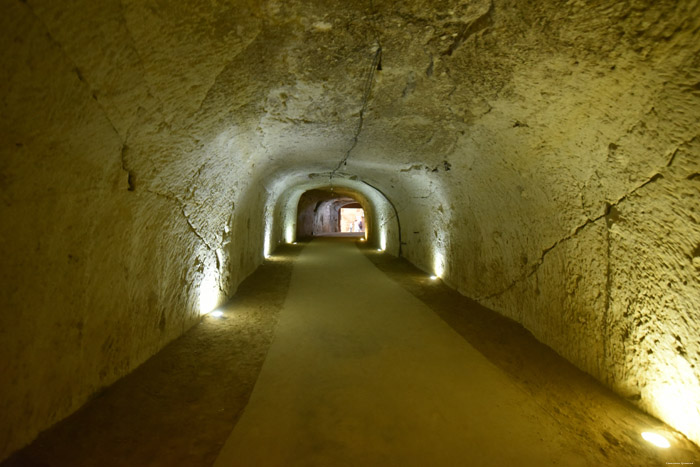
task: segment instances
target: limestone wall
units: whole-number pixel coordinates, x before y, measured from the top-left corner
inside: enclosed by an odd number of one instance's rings
[[[696,0],[558,2],[494,1],[318,2],[83,0],[5,0],[0,17],[0,175],[1,212],[0,373],[8,383],[0,385],[0,459],[27,442],[197,322],[199,315],[226,297],[286,235],[288,190],[329,187],[332,179],[366,197],[378,242],[482,303],[524,324],[537,338],[621,394],[700,442],[700,401],[700,229],[698,225],[700,88],[700,3]]]
[[[698,2],[636,4],[614,3],[526,4],[494,2],[464,13],[471,36],[463,38],[453,19],[421,29],[419,20],[407,20],[405,41],[424,44],[433,54],[411,56],[409,45],[393,65],[386,54],[374,104],[377,119],[366,127],[367,143],[360,146],[355,170],[380,182],[399,209],[406,257],[429,272],[436,272],[463,293],[524,324],[541,341],[630,400],[699,441],[700,413],[687,408],[700,406],[700,378],[698,352],[700,281],[696,262],[700,228],[697,224],[699,91]],[[394,168],[375,165],[388,152],[404,163]],[[426,103],[426,94],[443,107]]]
[[[150,86],[152,78],[132,44],[117,1],[68,6],[57,2],[3,2],[0,17],[0,84],[0,180],[2,191],[0,241],[2,252],[0,307],[0,459],[33,439],[37,433],[76,410],[101,389],[129,372],[197,322],[204,307],[213,307],[235,291],[236,285],[259,264],[262,257],[262,220],[259,215],[264,198],[256,187],[234,191],[225,160],[214,167],[210,160],[228,149],[218,140],[198,141],[194,129],[179,129],[177,108],[166,115],[166,106],[188,105],[173,93],[169,103]],[[205,82],[212,77],[197,76]]]

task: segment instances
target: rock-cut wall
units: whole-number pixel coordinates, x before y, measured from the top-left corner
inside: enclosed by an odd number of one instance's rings
[[[403,151],[406,164],[393,171],[388,195],[400,205],[405,257],[429,271],[443,270],[444,279],[464,294],[521,323],[545,344],[631,401],[700,442],[700,316],[700,175],[700,4],[696,2],[513,2],[488,2],[471,17],[484,28],[458,43],[446,22],[441,32],[410,39],[436,51],[435,56],[422,58],[423,74],[412,73],[402,61],[404,73],[384,74],[373,107],[377,113],[397,114],[396,101],[417,110],[403,121],[422,130],[400,135],[405,140],[362,146],[367,160],[377,159],[382,151]],[[428,105],[423,97],[431,93],[443,96],[444,109]],[[368,132],[390,132],[381,122],[368,125]],[[422,147],[431,156],[418,157],[410,146]],[[440,128],[431,128],[426,121],[439,115]],[[386,52],[384,70],[393,67]],[[398,126],[398,116],[388,125]]]
[[[471,297],[523,324],[541,341],[624,396],[700,443],[700,358],[700,221],[700,4],[699,0],[543,1],[507,0],[289,1],[3,0],[0,4],[0,270],[0,459],[31,440],[38,432],[75,410],[97,391],[133,369],[235,291],[237,285],[278,244],[294,235],[298,198],[306,190],[341,186],[364,197],[371,243],[406,258]]]
[[[204,94],[194,92],[196,81],[209,85],[218,71],[201,64],[197,76],[177,76],[177,86],[155,85],[157,70],[146,68],[125,19],[144,18],[138,9],[123,10],[118,2],[52,2],[7,0],[0,5],[0,245],[0,460],[33,439],[37,433],[76,410],[98,391],[122,377],[199,321],[200,313],[208,311],[234,292],[238,283],[260,263],[262,256],[262,211],[267,195],[262,188],[246,185],[252,168],[214,159],[231,150],[225,138],[205,138],[182,122],[200,105]],[[230,52],[245,42],[246,29],[240,29],[240,36],[230,38]]]

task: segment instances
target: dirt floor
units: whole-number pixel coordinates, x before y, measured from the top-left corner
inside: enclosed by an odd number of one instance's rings
[[[36,441],[4,462],[2,466],[205,466],[212,465],[245,409],[273,339],[274,331],[289,288],[294,262],[305,243],[282,247],[240,286],[235,298],[223,308],[223,318],[204,317],[202,322],[129,375],[105,390],[75,414],[40,435]],[[546,413],[556,431],[566,440],[566,448],[586,461],[585,465],[615,465],[648,466],[682,462],[700,463],[700,449],[664,424],[642,413],[630,403],[620,398],[537,341],[518,324],[482,307],[429,277],[405,261],[382,254],[357,242],[358,247],[375,266],[405,290],[422,302],[507,376],[520,390]],[[670,439],[673,447],[667,450],[656,449],[640,439],[640,431],[657,430]]]

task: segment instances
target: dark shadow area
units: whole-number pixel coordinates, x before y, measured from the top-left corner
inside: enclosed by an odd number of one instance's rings
[[[2,467],[55,466],[75,467],[80,466],[207,466],[213,463],[248,401],[272,340],[274,329],[288,290],[293,262],[304,245],[285,245],[278,248],[273,255],[240,285],[234,299],[218,309],[224,314],[219,318],[209,315],[203,317],[200,323],[170,344],[131,373],[97,395],[77,412],[44,432],[29,446],[17,452],[3,463]]]

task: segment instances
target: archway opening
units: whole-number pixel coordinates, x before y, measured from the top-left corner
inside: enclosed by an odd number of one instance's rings
[[[339,224],[339,231],[342,233],[365,233],[365,215],[364,210],[360,204],[355,202],[341,207],[340,209]]]
[[[355,234],[362,237],[367,228],[367,222],[365,216],[365,207],[356,199],[352,197],[347,193],[335,193],[331,191],[318,189],[305,192],[300,198],[297,211],[297,238],[345,234]]]
[[[266,228],[265,238],[269,238],[269,245],[284,242],[289,244],[298,241],[305,241],[317,236],[332,236],[355,237],[382,251],[386,251],[393,255],[400,255],[401,235],[398,213],[393,205],[380,190],[367,183],[353,179],[335,178],[333,187],[319,181],[307,182],[306,178],[317,178],[310,175],[295,186],[292,182],[286,189],[276,190],[278,194],[269,200],[267,212],[271,215],[269,224]],[[354,205],[362,208],[364,216],[361,232],[342,232],[339,220],[341,208]],[[332,230],[324,230],[329,218],[335,219]]]

